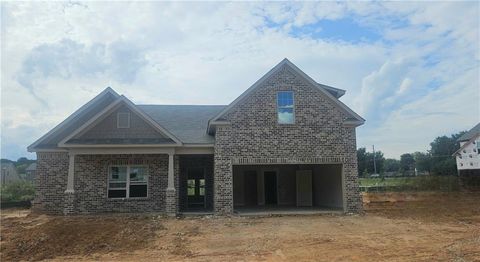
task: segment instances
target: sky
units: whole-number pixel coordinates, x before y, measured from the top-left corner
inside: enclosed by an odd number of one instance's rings
[[[357,129],[357,146],[380,149],[386,157],[397,158],[403,153],[428,150],[430,142],[436,137],[470,129],[480,121],[480,56],[480,7],[478,2],[297,2],[293,3],[279,2],[175,2],[3,2],[1,9],[1,158],[16,159],[23,156],[35,159],[35,154],[26,152],[27,147],[108,86],[138,104],[228,104],[285,57],[318,82],[346,90],[341,100],[365,119],[366,123]]]

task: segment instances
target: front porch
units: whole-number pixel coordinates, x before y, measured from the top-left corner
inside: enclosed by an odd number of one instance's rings
[[[92,149],[83,148],[71,150],[67,153],[68,165],[68,173],[65,180],[63,198],[63,211],[65,215],[74,214],[121,212],[163,212],[170,216],[174,216],[179,213],[198,212],[207,213],[213,211],[213,154],[209,154],[211,150],[177,150],[173,148],[155,149],[125,149]]]

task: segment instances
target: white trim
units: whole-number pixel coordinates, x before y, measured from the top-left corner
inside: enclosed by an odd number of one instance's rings
[[[175,152],[175,148],[171,147],[172,148],[83,148],[71,149],[68,151],[78,155],[81,154],[137,154],[174,154]]]
[[[213,148],[215,144],[211,143],[213,144],[199,144],[191,143],[187,144],[189,143],[185,143],[181,146],[184,147],[188,147],[186,148],[191,147],[211,147]]]
[[[112,94],[115,98],[119,96],[119,94],[115,92],[112,88],[108,87],[106,89],[78,109],[63,121],[56,126],[33,143],[29,146],[27,148],[28,152],[39,152],[39,150],[36,150],[35,147],[49,136],[58,130],[59,130],[68,124],[77,116],[86,109],[92,104],[108,93]]]
[[[190,148],[184,147],[177,147],[179,148],[175,148],[175,154],[178,155],[198,154],[214,154],[214,148],[212,147],[207,148],[199,147]]]
[[[258,80],[249,88],[231,103],[223,110],[209,121],[208,130],[210,130],[210,125],[234,107],[238,103],[255,89],[261,85],[271,76],[279,70],[285,65],[290,67],[295,72],[309,83],[315,87],[316,87],[329,99],[343,111],[348,114],[349,114],[355,118],[360,122],[364,123],[366,119],[364,119],[353,111],[327,91],[322,85],[317,83],[286,58],[285,58],[268,72]]]
[[[68,150],[66,149],[36,149],[38,150],[28,151],[31,152],[68,152]]]
[[[131,116],[130,112],[117,112],[117,128],[122,129],[130,128],[130,124]],[[122,115],[126,115],[127,119],[127,125],[125,126],[120,126],[120,116]]]
[[[77,144],[79,145],[73,144],[69,144],[63,147],[74,148],[169,148],[179,146],[176,144],[91,144],[93,145],[85,144]]]
[[[148,123],[154,128],[161,133],[172,139],[177,145],[182,145],[181,141],[168,131],[161,126],[142,111],[137,108],[132,102],[122,95],[113,103],[97,114],[84,124],[78,128],[69,135],[60,141],[58,144],[59,147],[77,147],[82,145],[66,145],[66,142],[82,132],[86,132],[86,131],[94,126],[94,124],[101,120],[107,116],[123,103],[132,111],[142,118],[142,119]],[[109,146],[107,147],[114,147],[114,145],[88,145],[89,148],[94,146],[101,147]],[[118,145],[123,147],[126,145]],[[138,145],[141,146],[146,146],[144,145]],[[156,146],[161,146],[157,144]],[[171,146],[170,144],[166,146]]]

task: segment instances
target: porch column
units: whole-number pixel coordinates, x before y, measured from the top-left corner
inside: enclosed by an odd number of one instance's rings
[[[175,216],[176,214],[177,207],[176,202],[176,192],[174,184],[174,154],[169,152],[168,157],[168,182],[166,192],[166,212],[168,216]]]
[[[63,211],[64,215],[68,215],[74,213],[75,192],[74,191],[74,177],[75,169],[74,171],[75,159],[75,154],[71,152],[69,154],[69,163],[68,170],[67,185],[66,189],[64,193],[64,209]]]

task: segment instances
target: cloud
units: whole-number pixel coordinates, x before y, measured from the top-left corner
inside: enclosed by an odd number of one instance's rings
[[[2,2],[2,102],[1,123],[2,157],[17,158],[26,154],[26,147],[106,87],[111,86],[137,103],[163,104],[228,104],[286,56],[318,82],[348,90],[342,100],[368,120],[358,133],[358,146],[375,144],[390,157],[397,157],[405,151],[427,149],[432,134],[448,133],[472,127],[478,119],[478,91],[479,47],[478,2],[428,3],[374,2],[337,3],[333,2],[283,3],[218,3],[114,2],[110,3],[92,2],[70,3]],[[419,135],[419,130],[429,130],[429,135]],[[476,112],[466,116],[460,112]]]

